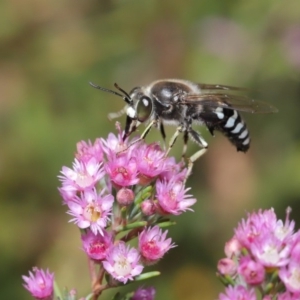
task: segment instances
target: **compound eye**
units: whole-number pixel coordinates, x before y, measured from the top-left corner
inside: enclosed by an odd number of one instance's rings
[[[146,121],[150,116],[152,112],[152,102],[150,98],[144,96],[138,101],[137,106],[137,118],[141,123]]]

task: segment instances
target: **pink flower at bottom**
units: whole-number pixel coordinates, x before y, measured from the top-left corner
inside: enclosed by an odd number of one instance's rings
[[[285,292],[280,294],[278,294],[278,296],[277,300],[299,300],[299,294],[293,294],[288,291]]]
[[[34,267],[33,269],[33,273],[29,271],[29,276],[22,276],[22,277],[25,282],[24,286],[31,294],[34,298],[44,300],[52,300],[53,298],[53,289],[54,277],[54,273],[50,273],[48,269],[45,271],[41,269]]]
[[[219,296],[219,300],[256,300],[256,297],[254,289],[247,289],[243,286],[240,285],[236,286],[228,286],[225,291],[225,294],[221,293]]]
[[[166,239],[168,231],[163,232],[158,226],[151,228],[145,229],[140,233],[139,238],[139,250],[141,254],[144,261],[148,263],[154,263],[161,259],[168,250],[176,246],[172,242],[171,238]]]
[[[120,241],[118,244],[112,247],[106,257],[106,261],[103,261],[103,266],[106,271],[115,279],[125,284],[129,280],[133,280],[135,276],[141,274],[143,267],[139,262],[140,257],[137,250],[133,248],[130,249],[129,246],[126,246],[125,242]]]
[[[298,295],[298,296],[300,300],[300,262],[295,260],[291,260],[287,267],[284,267],[279,270],[279,276],[282,281],[284,284],[287,290]]]
[[[155,290],[153,287],[143,288],[144,287],[139,287],[135,292],[131,299],[132,300],[154,300],[156,291]]]

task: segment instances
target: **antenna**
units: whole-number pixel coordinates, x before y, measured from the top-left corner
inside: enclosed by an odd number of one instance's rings
[[[115,83],[115,87],[122,92],[125,96],[115,91],[105,88],[102,87],[91,82],[89,82],[90,85],[95,88],[103,91],[111,93],[120,97],[123,98],[123,99],[127,104],[132,105],[132,100],[129,95],[128,93],[127,93],[122,89]]]

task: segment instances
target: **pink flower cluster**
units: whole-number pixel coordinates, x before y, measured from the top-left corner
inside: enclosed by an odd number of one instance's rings
[[[295,222],[289,219],[291,209],[288,207],[285,221],[278,220],[273,209],[248,214],[248,217],[240,222],[235,230],[234,236],[226,243],[225,248],[226,258],[221,259],[218,264],[218,271],[220,279],[228,286],[224,294],[220,294],[219,300],[233,300],[235,299],[256,300],[256,291],[260,293],[263,300],[269,300],[273,299],[284,300],[291,300],[300,299],[300,230],[295,232]]]
[[[175,159],[167,156],[157,143],[148,145],[143,141],[131,140],[127,139],[123,142],[121,129],[118,124],[119,135],[109,134],[107,139],[96,139],[95,143],[81,141],[77,145],[77,151],[72,168],[63,167],[59,178],[61,182],[60,193],[63,199],[63,203],[68,207],[68,214],[72,216],[70,221],[76,224],[82,231],[82,246],[87,255],[94,261],[100,264],[113,279],[125,283],[142,273],[144,265],[156,263],[168,250],[174,246],[170,238],[167,238],[167,231],[163,232],[158,226],[162,216],[171,215],[178,215],[187,210],[197,201],[186,192],[190,189],[185,188],[186,170],[182,163],[176,163]],[[138,236],[138,249],[128,247],[125,243]]]

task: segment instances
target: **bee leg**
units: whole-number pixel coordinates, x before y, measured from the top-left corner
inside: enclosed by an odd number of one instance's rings
[[[182,155],[182,159],[184,162],[186,152],[187,150],[187,145],[189,137],[188,135],[188,131],[185,131],[183,137],[184,144],[183,147]]]
[[[131,133],[132,133],[136,130],[137,126],[137,121],[133,119],[128,116],[127,115],[126,121],[124,133],[123,137],[123,141],[125,141],[127,137],[129,137]]]
[[[143,133],[142,133],[140,137],[135,140],[134,140],[129,144],[127,148],[121,151],[122,152],[126,151],[129,148],[133,145],[141,141],[142,140],[144,140],[150,131],[152,127],[156,125],[157,120],[152,120],[147,126]],[[139,124],[134,124],[128,134],[125,138],[129,136],[132,132],[134,132]]]
[[[160,123],[159,127],[160,125],[160,131],[163,139],[164,151],[166,148],[166,136],[163,124],[161,121]]]
[[[204,148],[199,150],[190,157],[189,156],[188,162],[188,166],[184,182],[185,183],[188,178],[191,174],[193,168],[194,162],[202,156],[207,150],[207,148]]]
[[[184,182],[186,181],[191,174],[193,166],[195,161],[201,157],[207,150],[208,145],[206,141],[204,140],[200,134],[191,128],[187,131],[189,137],[197,143],[202,149],[199,150],[190,157],[188,159],[188,167]]]
[[[191,128],[190,127],[187,131],[190,138],[195,142],[202,148],[207,148],[208,146],[208,144],[207,143],[199,133]]]
[[[167,156],[175,143],[179,135],[182,131],[182,126],[181,126],[177,127],[177,128],[175,132],[171,138],[169,142],[168,148],[165,154],[165,157],[167,157]]]
[[[214,136],[214,130],[215,128],[209,124],[206,123],[207,128],[211,135]]]

